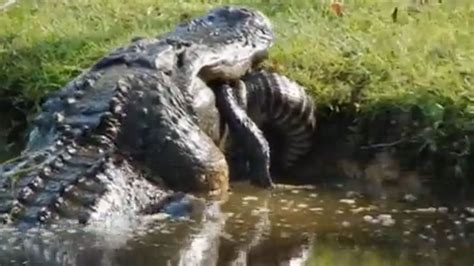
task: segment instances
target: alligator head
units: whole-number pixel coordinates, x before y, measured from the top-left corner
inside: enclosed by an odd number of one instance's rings
[[[269,19],[260,12],[242,7],[225,6],[213,9],[203,16],[177,26],[174,31],[164,36],[168,41],[180,43],[188,47],[178,54],[179,61],[177,65],[184,68],[183,74],[188,77],[195,77],[197,73],[200,78],[207,82],[214,80],[228,80],[237,79],[244,75],[253,65],[258,63],[266,57],[267,51],[273,44],[274,37]]]

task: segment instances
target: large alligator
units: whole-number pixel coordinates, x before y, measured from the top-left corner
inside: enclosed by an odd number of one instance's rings
[[[261,133],[246,114],[244,109],[257,106],[264,97],[271,108],[261,109],[255,113],[284,122],[283,116],[270,114],[282,100],[301,108],[299,121],[307,121],[306,125],[290,132],[294,144],[290,151],[306,150],[308,133],[315,127],[312,106],[302,91],[295,102],[292,97],[271,97],[273,89],[283,95],[294,95],[284,90],[290,81],[278,75],[261,72],[245,76],[241,83],[247,85],[232,92],[228,90],[227,82],[237,80],[264,57],[266,49],[272,44],[273,36],[268,19],[259,12],[237,7],[222,7],[211,10],[204,16],[178,26],[171,32],[157,38],[135,40],[131,45],[114,51],[49,98],[42,106],[42,110],[37,117],[26,148],[20,157],[1,166],[0,171],[0,213],[6,214],[4,219],[27,224],[42,223],[62,217],[72,218],[84,222],[106,219],[111,215],[140,212],[154,205],[160,206],[176,194],[166,188],[184,190],[225,191],[228,187],[228,165],[223,153],[216,144],[223,141],[221,113],[231,112],[223,116],[232,131],[245,132],[244,141],[261,138]],[[268,169],[268,144],[262,141],[256,151],[266,160],[253,168]],[[236,101],[230,96],[237,92],[242,93],[240,100],[248,100],[248,105],[235,105]],[[254,178],[264,184],[272,184],[266,172]],[[222,98],[218,109],[215,103],[214,92]],[[206,84],[213,84],[214,93]],[[247,121],[243,127],[238,123]]]

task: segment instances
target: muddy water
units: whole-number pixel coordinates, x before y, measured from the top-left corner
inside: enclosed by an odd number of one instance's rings
[[[116,224],[105,228],[88,227],[80,228],[70,225],[59,225],[54,228],[22,232],[6,227],[0,229],[0,265],[221,265],[474,265],[474,210],[469,208],[454,208],[422,203],[405,203],[363,200],[357,193],[341,188],[313,188],[276,190],[272,192],[262,191],[242,182],[233,185],[233,192],[224,204],[206,202],[199,205],[188,217],[174,218],[157,215],[144,218],[131,223]]]
[[[269,192],[244,183],[234,183],[228,200],[222,204],[202,201],[192,202],[192,212],[183,217],[173,218],[162,215],[155,215],[128,220],[118,221],[102,226],[79,227],[71,224],[58,224],[53,227],[24,231],[0,225],[0,265],[220,265],[431,265],[474,265],[474,202],[448,200],[443,202],[425,197],[406,202],[390,199],[367,199],[358,190],[362,186],[353,186],[348,183],[313,187],[279,189]],[[0,153],[0,161],[13,155]],[[382,175],[391,169],[386,167],[376,173]],[[6,146],[0,134],[0,151]]]

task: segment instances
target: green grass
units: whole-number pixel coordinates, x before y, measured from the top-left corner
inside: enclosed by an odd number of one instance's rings
[[[141,0],[133,1],[106,0],[42,1],[36,6],[34,1],[24,1],[0,15],[0,99],[15,103],[22,102],[36,103],[49,91],[56,90],[114,47],[126,44],[134,36],[152,36],[167,31],[180,20],[202,13],[212,6],[228,3],[237,3],[260,8],[274,23],[277,36],[276,45],[272,47],[267,65],[296,80],[307,87],[319,105],[335,110],[347,107],[361,117],[369,118],[387,109],[396,108],[409,111],[414,105],[420,109],[433,133],[424,140],[448,147],[454,140],[468,147],[467,155],[471,154],[474,130],[474,2],[469,0],[435,2],[421,7],[417,13],[407,5],[409,1],[346,1],[344,17],[339,17],[330,12],[328,1],[293,0],[191,1]],[[396,22],[392,21],[391,12],[398,6],[398,18]]]

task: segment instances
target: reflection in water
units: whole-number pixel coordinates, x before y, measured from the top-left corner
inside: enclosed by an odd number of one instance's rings
[[[261,190],[246,184],[235,184],[232,194],[227,202],[221,205],[215,202],[196,202],[192,212],[188,218],[170,218],[163,215],[148,216],[129,226],[107,230],[92,227],[80,228],[63,223],[52,228],[22,232],[9,228],[1,228],[0,243],[0,265],[224,265],[472,265],[474,258],[472,251],[474,239],[474,210],[469,208],[450,208],[425,206],[420,203],[380,202],[375,204],[351,192],[319,188],[313,189],[293,189],[269,191]]]
[[[188,265],[187,263],[191,262],[195,265],[216,265],[216,260],[218,257],[218,250],[220,234],[223,230],[225,222],[225,217],[221,214],[219,203],[212,203],[203,211],[203,227],[191,240],[189,246],[183,249],[179,258],[179,265]]]
[[[172,218],[161,215],[141,217],[127,223],[116,222],[112,227],[79,227],[65,223],[50,228],[34,229],[24,232],[0,225],[0,265],[149,265],[365,265],[474,265],[474,202],[450,202],[446,205],[424,197],[418,200],[402,202],[395,200],[406,193],[417,195],[417,184],[409,186],[402,182],[399,190],[392,191],[396,197],[380,197],[376,200],[370,200],[356,191],[362,192],[372,180],[376,192],[388,193],[380,181],[380,174],[390,175],[384,178],[393,182],[394,164],[382,156],[376,157],[376,162],[363,168],[346,163],[340,168],[352,173],[358,173],[370,181],[350,188],[339,187],[331,188],[264,190],[242,183],[235,183],[228,201],[223,204],[199,201],[193,202],[192,213],[185,218]],[[406,191],[407,187],[416,189]]]

